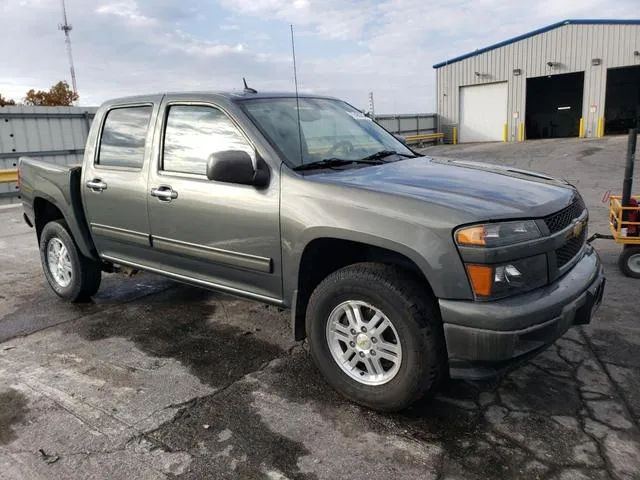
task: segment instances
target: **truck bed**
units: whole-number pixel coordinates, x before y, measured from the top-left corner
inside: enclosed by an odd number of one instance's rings
[[[82,168],[77,165],[63,166],[45,162],[28,157],[20,157],[18,166],[20,194],[28,223],[36,227],[39,237],[41,225],[36,224],[35,218],[35,211],[43,208],[58,210],[68,226],[79,247],[85,256],[92,258],[97,258],[86,220],[82,204],[80,183]]]

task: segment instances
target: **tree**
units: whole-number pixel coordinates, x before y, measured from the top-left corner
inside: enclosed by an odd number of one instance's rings
[[[0,107],[16,105],[15,101],[11,99],[7,99],[0,94]]]
[[[23,102],[27,105],[42,106],[70,106],[79,98],[78,94],[73,92],[66,81],[61,81],[51,87],[49,91],[44,91],[42,90],[36,91],[32,89],[27,92]]]

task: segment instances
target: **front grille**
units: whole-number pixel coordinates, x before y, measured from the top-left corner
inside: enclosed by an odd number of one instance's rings
[[[570,239],[561,247],[555,250],[557,262],[557,268],[561,268],[574,258],[581,250],[585,242],[587,234],[587,230],[585,227],[579,235]]]
[[[545,218],[544,221],[548,228],[551,234],[558,232],[571,225],[572,221],[580,216],[585,208],[585,204],[577,194],[573,202],[562,210]]]

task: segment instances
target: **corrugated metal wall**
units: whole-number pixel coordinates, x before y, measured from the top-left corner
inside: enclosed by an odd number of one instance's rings
[[[583,104],[584,134],[591,137],[597,135],[598,116],[604,115],[607,68],[640,65],[640,57],[633,52],[640,50],[640,25],[591,25],[569,24],[436,69],[437,107],[440,125],[459,123],[459,91],[461,86],[508,81],[508,118],[504,120],[508,125],[508,138],[512,141],[518,139],[518,124],[525,119],[526,78],[585,71]],[[601,65],[592,66],[590,61],[595,58],[601,59]],[[560,64],[552,69],[547,65],[549,61]],[[513,75],[513,69],[521,69],[521,76]],[[476,77],[475,72],[482,74]]]
[[[93,107],[50,107],[10,106],[0,108],[0,170],[11,170],[17,168],[18,157],[27,155],[45,161],[61,165],[81,163],[86,140],[90,126],[97,108]],[[15,183],[0,183],[0,204],[17,202],[17,187]]]

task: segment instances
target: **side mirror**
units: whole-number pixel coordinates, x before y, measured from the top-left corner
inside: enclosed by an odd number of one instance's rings
[[[258,187],[263,187],[268,185],[269,181],[269,173],[267,168],[259,158],[257,159],[258,169],[255,169],[250,156],[246,151],[238,150],[228,150],[211,154],[207,160],[206,171],[207,178],[214,181],[247,185],[252,185]]]

